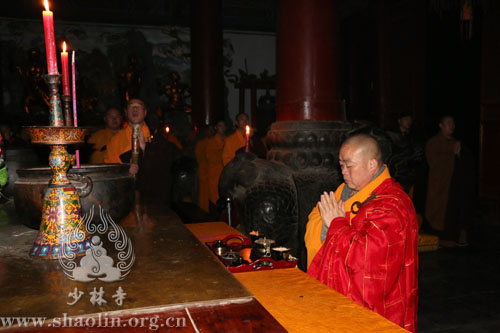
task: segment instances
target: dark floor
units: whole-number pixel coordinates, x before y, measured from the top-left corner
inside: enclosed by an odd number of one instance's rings
[[[419,262],[419,303],[418,324],[419,332],[500,332],[500,225],[497,216],[485,215],[475,223],[469,234],[469,246],[464,248],[442,248],[434,252],[420,253]]]

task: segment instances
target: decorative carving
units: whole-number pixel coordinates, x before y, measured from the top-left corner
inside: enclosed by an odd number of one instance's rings
[[[64,115],[65,126],[70,127],[74,126],[73,117],[72,107],[71,103],[73,98],[69,95],[63,95],[62,98],[63,101]]]
[[[298,249],[296,240],[298,228],[297,223],[297,216],[296,193],[292,175],[288,168],[281,165],[257,158],[253,153],[241,153],[234,158],[222,172],[219,184],[219,191],[222,198],[231,197],[236,199],[238,212],[242,218],[241,225],[246,232],[257,230],[276,241],[280,245],[290,246],[295,253]]]
[[[88,133],[88,129],[84,128],[68,127],[37,126],[36,126],[32,127],[25,127],[26,131],[30,134],[31,140],[32,143],[52,145],[69,144],[81,143],[85,142],[85,135]]]
[[[120,88],[121,100],[125,105],[131,100],[129,99],[138,98],[142,84],[142,73],[138,67],[137,59],[134,55],[129,58],[129,63],[127,67],[120,75]]]
[[[181,82],[180,75],[176,72],[171,72],[169,80],[166,84],[162,85],[159,89],[159,93],[162,97],[166,98],[166,106],[167,110],[172,111],[183,111],[190,112],[190,106],[185,102],[190,96],[189,90],[186,85]]]
[[[60,127],[64,126],[64,120],[62,111],[61,106],[61,102],[58,90],[58,88],[62,75],[56,74],[47,74],[42,76],[49,88],[49,105],[50,109],[49,113],[50,117],[50,126]]]
[[[290,168],[296,172],[323,171],[336,171],[338,167],[337,159],[338,153],[338,149],[346,133],[353,128],[351,124],[339,122],[277,122],[272,125],[267,138],[270,149],[267,156],[268,160],[283,164]]]

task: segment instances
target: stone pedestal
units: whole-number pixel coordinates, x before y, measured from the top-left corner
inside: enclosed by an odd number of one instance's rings
[[[273,124],[268,134],[270,149],[267,156],[268,161],[286,166],[291,172],[297,195],[297,236],[297,254],[300,260],[299,267],[306,269],[306,251],[304,243],[304,237],[308,215],[316,204],[322,192],[335,190],[341,182],[341,177],[338,160],[338,149],[347,132],[353,128],[350,124],[341,122],[290,122],[278,122]]]

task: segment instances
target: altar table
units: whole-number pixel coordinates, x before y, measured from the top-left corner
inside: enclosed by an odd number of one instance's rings
[[[239,273],[233,274],[255,297],[260,304],[289,332],[392,332],[407,332],[405,330],[381,316],[359,305],[350,299],[330,288],[296,268]],[[185,225],[203,243],[223,238],[229,234],[242,234],[222,221]]]

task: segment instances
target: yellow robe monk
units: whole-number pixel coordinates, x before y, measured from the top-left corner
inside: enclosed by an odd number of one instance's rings
[[[122,161],[119,156],[131,150],[132,142],[132,126],[128,126],[120,130],[113,136],[107,146],[106,154],[104,159],[105,163],[127,163],[130,161]],[[144,136],[146,142],[151,142],[151,137],[150,132],[148,126],[144,123],[141,129]]]
[[[426,156],[429,167],[428,182],[428,188],[425,213],[427,219],[433,229],[443,231],[445,223],[446,210],[448,202],[448,195],[455,163],[455,159],[454,148],[457,141],[455,139],[446,137],[440,133],[430,139],[426,145]]]
[[[305,240],[305,244],[307,251],[307,266],[309,266],[314,257],[322,246],[321,235],[323,222],[322,221],[318,206],[317,204],[308,216],[308,222],[306,226]],[[357,201],[363,202],[370,196],[374,189],[375,189],[387,179],[392,178],[386,165],[383,172],[366,186],[344,202],[344,206],[346,214],[352,220],[356,215],[351,209],[352,204]],[[335,197],[337,201],[340,200],[341,195],[346,183],[342,183],[335,192]]]
[[[113,135],[113,133],[110,129],[106,128],[98,131],[92,134],[89,138],[87,142],[93,145],[93,151],[90,157],[90,163],[95,164],[100,164],[105,163],[104,161],[108,144],[110,140]]]
[[[246,137],[238,128],[235,132],[226,138],[222,154],[222,160],[224,166],[234,159],[235,155],[238,150],[246,145]]]
[[[218,134],[216,134],[207,140],[206,152],[206,156],[208,173],[209,200],[214,206],[219,198],[218,185],[220,176],[224,166],[222,159],[222,154],[225,142],[224,138],[223,138]]]
[[[209,211],[209,187],[208,164],[206,155],[206,151],[207,145],[209,138],[203,138],[196,143],[195,150],[195,155],[197,160],[198,166],[198,177],[199,183],[198,190],[198,206],[203,210],[207,212]]]

